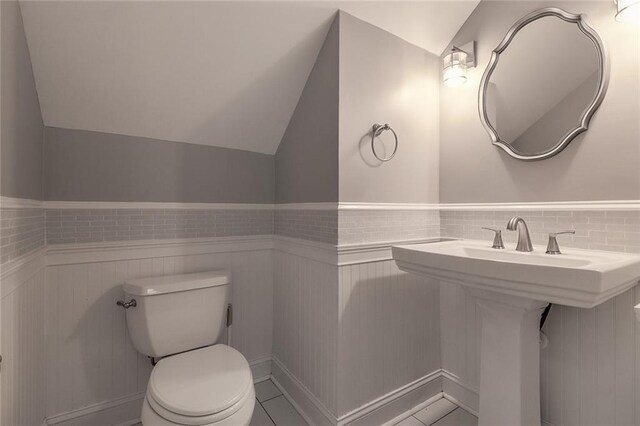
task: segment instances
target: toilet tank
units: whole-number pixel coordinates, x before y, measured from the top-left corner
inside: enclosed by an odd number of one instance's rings
[[[123,286],[125,294],[125,303],[135,299],[137,306],[126,309],[126,321],[130,337],[134,346],[138,352],[153,357],[160,357],[214,344],[221,338],[226,324],[226,315],[230,294],[231,275],[226,269],[217,271],[127,280]]]

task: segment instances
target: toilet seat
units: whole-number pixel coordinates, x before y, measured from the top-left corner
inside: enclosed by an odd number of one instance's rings
[[[255,395],[254,392],[248,391],[244,398],[227,410],[206,416],[187,416],[174,413],[163,407],[149,395],[146,396],[146,401],[153,411],[157,415],[168,422],[173,425],[198,426],[219,424],[241,410],[246,405],[254,402]],[[253,407],[251,407],[251,412],[253,411]]]
[[[253,383],[250,368],[245,358],[236,350],[228,346],[219,344],[179,354],[160,360],[151,373],[146,398],[149,405],[156,414],[174,424],[187,425],[206,425],[219,422],[240,410],[248,401],[253,402]]]

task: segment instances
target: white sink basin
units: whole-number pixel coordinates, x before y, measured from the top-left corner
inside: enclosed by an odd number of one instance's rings
[[[492,249],[487,241],[455,240],[393,247],[393,256],[400,268],[407,271],[424,274],[428,272],[429,276],[488,290],[547,302],[585,308],[591,308],[633,287],[640,276],[640,256],[622,253],[563,248],[563,253],[559,255],[547,255],[544,247],[535,246],[531,253],[518,252],[511,248],[500,250]]]
[[[517,252],[513,248],[501,250],[492,249],[486,241],[456,240],[392,247],[393,257],[401,270],[437,279],[445,284],[452,283],[463,285],[474,297],[481,314],[481,334],[479,426],[540,426],[539,361],[539,323],[541,314],[548,302],[586,308],[594,307],[634,286],[640,277],[640,256],[620,253],[573,249],[563,249],[563,255],[547,255],[544,247],[535,247],[531,253]]]

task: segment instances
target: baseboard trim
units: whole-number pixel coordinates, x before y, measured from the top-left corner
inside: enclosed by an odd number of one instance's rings
[[[100,420],[108,419],[113,425],[131,425],[139,422],[142,404],[145,394],[143,393],[138,393],[115,399],[94,404],[89,406],[52,416],[45,419],[45,424],[49,426],[56,425],[70,426],[96,424],[104,424]]]
[[[271,375],[272,365],[272,359],[269,355],[269,357],[265,357],[255,360],[249,362],[253,378],[254,383],[257,383],[269,379]]]
[[[406,417],[408,411],[421,409],[438,399],[442,397],[442,371],[438,370],[384,395],[344,415],[337,417],[302,383],[277,358],[273,358],[272,373],[272,379],[276,385],[310,425],[331,425],[335,426],[377,424],[391,424],[390,421],[402,416]]]
[[[443,369],[442,372],[442,381],[444,397],[455,404],[478,417],[479,403],[479,390],[469,385],[456,375]]]
[[[444,398],[444,394],[440,391],[439,393],[430,398],[423,402],[417,405],[411,409],[395,417],[382,425],[383,426],[394,426],[409,417],[429,406],[440,399]]]
[[[275,356],[272,360],[272,375],[271,379],[284,395],[292,404],[305,420],[312,426],[320,426],[337,425],[337,420],[334,414],[305,387]]]
[[[350,425],[353,426],[364,426],[374,424],[385,424],[398,416],[415,409],[419,406],[427,405],[440,397],[442,393],[442,389],[441,370],[439,369],[415,381],[393,391],[347,414],[340,417],[338,421],[338,426]]]
[[[461,408],[478,417],[479,405],[479,390],[476,388],[466,383],[458,376],[446,370],[442,370],[443,388],[444,399],[445,398]],[[554,426],[553,424],[543,419],[541,422],[543,426]]]

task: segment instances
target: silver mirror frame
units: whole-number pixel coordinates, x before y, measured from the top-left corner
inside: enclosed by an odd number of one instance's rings
[[[577,136],[587,130],[591,119],[593,115],[602,102],[608,85],[609,75],[609,63],[604,44],[596,31],[587,24],[585,17],[581,14],[573,14],[558,8],[545,8],[533,12],[520,19],[511,27],[498,47],[493,50],[491,58],[481,80],[478,99],[479,105],[480,120],[492,139],[493,144],[503,149],[511,156],[518,159],[528,161],[547,159],[559,153]],[[519,31],[530,23],[546,16],[554,16],[568,22],[577,24],[578,28],[591,40],[595,47],[598,55],[599,69],[598,89],[593,99],[583,113],[579,125],[564,136],[560,142],[551,149],[543,153],[532,155],[523,154],[512,148],[510,144],[500,139],[495,128],[490,123],[485,106],[486,94],[489,80],[498,63],[500,55],[509,45]]]

